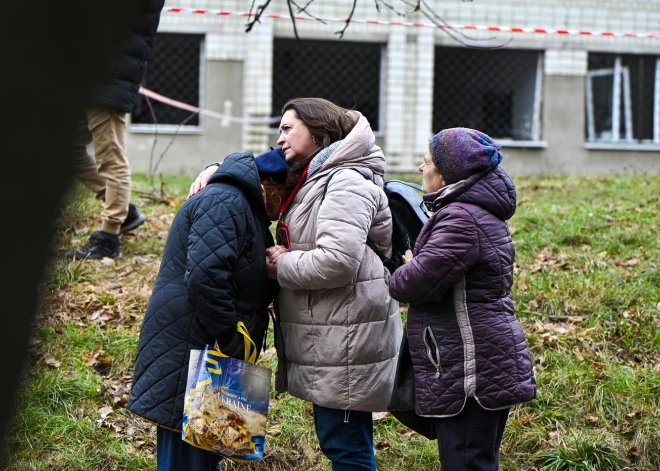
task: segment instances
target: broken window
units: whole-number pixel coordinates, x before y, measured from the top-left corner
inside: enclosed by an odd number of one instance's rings
[[[541,139],[540,120],[542,74],[542,57],[540,52],[525,50],[493,50],[483,51],[449,47],[436,47],[435,58],[433,120],[433,133],[452,127],[466,127],[481,130],[496,140],[536,141]]]
[[[586,81],[586,134],[588,142],[637,143],[660,143],[660,57],[645,55],[625,55],[590,53]]]
[[[340,106],[360,111],[369,121],[373,130],[378,131],[380,126],[381,62],[383,44],[359,42],[310,40],[300,41],[293,39],[275,38],[274,43],[272,116],[280,116],[283,105],[290,99],[300,97],[319,97],[327,99]]]

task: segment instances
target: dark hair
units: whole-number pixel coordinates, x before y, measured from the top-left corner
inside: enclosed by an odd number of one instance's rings
[[[323,147],[327,147],[332,143],[342,139],[348,135],[355,125],[354,121],[347,113],[347,109],[340,107],[325,99],[319,98],[295,98],[288,101],[282,108],[282,116],[289,110],[294,110],[298,118],[303,122],[317,142]]]

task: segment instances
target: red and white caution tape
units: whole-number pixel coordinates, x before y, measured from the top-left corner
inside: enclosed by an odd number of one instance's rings
[[[527,27],[501,26],[470,25],[452,24],[445,25],[430,23],[360,19],[352,18],[351,23],[393,26],[458,29],[497,32],[520,33],[530,33],[552,35],[564,35],[612,37],[647,38],[660,38],[660,32],[652,33],[628,33],[601,31],[592,31],[568,29],[558,29]],[[225,17],[234,16],[249,18],[254,17],[256,13],[217,10],[174,7],[163,8],[164,13],[180,13],[198,15],[204,15]],[[294,15],[295,21],[317,21],[346,23],[346,18],[315,18],[304,16]],[[284,14],[271,14],[263,13],[260,18],[282,19],[291,20],[291,16]]]
[[[140,87],[139,89],[139,93],[152,99],[174,107],[192,112],[195,112],[207,116],[222,120],[225,122],[231,122],[241,124],[268,124],[277,123],[280,121],[280,117],[275,117],[259,119],[246,118],[236,117],[201,108],[179,101],[169,98],[147,89]]]

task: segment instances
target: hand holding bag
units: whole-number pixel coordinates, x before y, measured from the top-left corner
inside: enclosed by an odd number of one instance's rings
[[[244,337],[245,352],[244,361],[228,357],[222,353],[217,343],[213,347],[208,344],[203,351],[191,350],[187,391],[184,404],[182,439],[193,446],[219,454],[238,462],[259,460],[263,458],[264,450],[271,378],[271,369],[254,364],[257,354],[255,345],[243,323],[238,322],[237,331]]]

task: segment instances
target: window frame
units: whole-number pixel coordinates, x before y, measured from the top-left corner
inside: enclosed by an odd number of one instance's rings
[[[660,150],[660,56],[656,56],[653,92],[653,134],[652,139],[636,139],[633,135],[633,114],[631,94],[631,83],[629,66],[622,66],[622,54],[616,54],[614,58],[614,64],[612,68],[608,68],[588,70],[585,77],[586,127],[585,145],[587,149],[647,151],[655,151]],[[593,78],[607,76],[611,74],[613,78],[612,93],[612,103],[610,111],[612,121],[611,138],[596,138],[593,95]],[[623,117],[620,111],[623,100]],[[621,136],[621,126],[624,130],[624,136]]]
[[[497,141],[502,147],[539,149],[548,148],[548,143],[542,139],[543,131],[543,120],[542,116],[543,102],[544,72],[544,61],[545,51],[541,49],[529,48],[521,48],[520,51],[525,52],[532,52],[536,54],[536,62],[534,70],[535,75],[534,80],[534,90],[531,102],[531,128],[529,132],[529,139],[514,139],[498,138]],[[435,44],[436,54],[434,54],[434,61],[437,61],[437,48],[453,48],[453,46]],[[434,87],[438,86],[436,77],[434,77]],[[515,52],[519,49],[505,49],[510,52]],[[433,115],[430,120],[434,121]],[[434,69],[437,64],[434,63]]]

